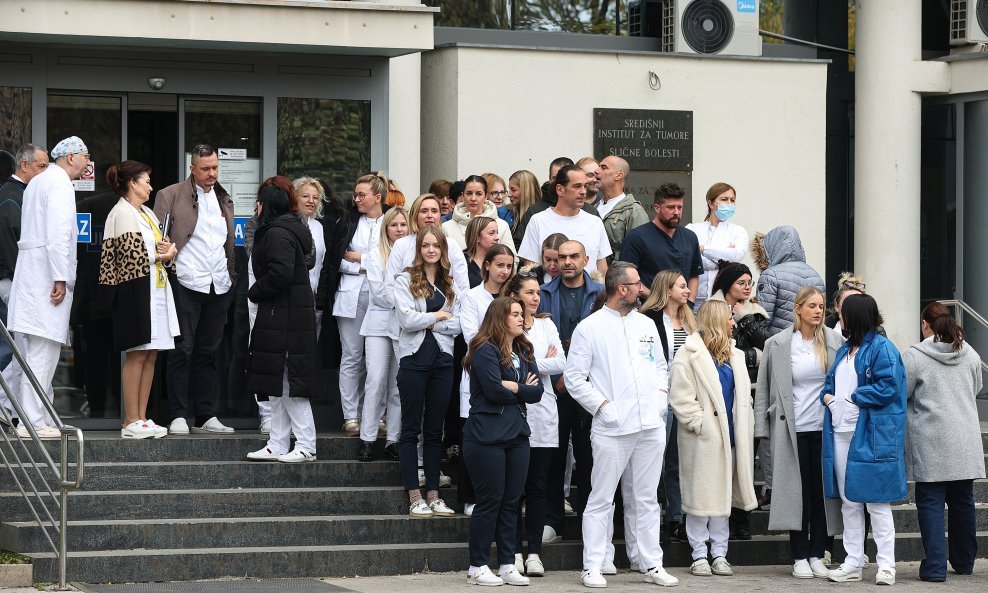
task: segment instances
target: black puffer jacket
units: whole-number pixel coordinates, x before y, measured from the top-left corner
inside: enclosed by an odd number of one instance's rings
[[[258,304],[258,312],[251,339],[248,373],[248,391],[262,399],[283,395],[283,377],[287,366],[290,397],[315,397],[317,375],[315,317],[312,293],[305,256],[311,251],[313,243],[310,231],[295,214],[285,214],[258,228],[254,238],[252,261],[256,282],[248,291],[248,299]]]

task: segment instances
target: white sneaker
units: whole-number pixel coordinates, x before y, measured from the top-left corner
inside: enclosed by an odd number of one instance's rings
[[[645,571],[641,571],[638,562],[634,560],[629,560],[629,570],[633,572],[641,572],[644,574]]]
[[[268,435],[271,431],[271,419],[264,419],[260,424],[259,430],[261,434]]]
[[[447,488],[451,487],[452,483],[451,477],[446,476],[441,470],[439,476],[439,488]]]
[[[168,430],[169,434],[176,435],[186,435],[190,434],[190,431],[187,422],[185,418],[175,418],[171,423]]]
[[[558,535],[553,527],[546,525],[543,530],[542,541],[543,544],[550,544],[557,543],[562,541],[562,536]]]
[[[500,571],[499,576],[505,584],[517,586],[528,586],[530,583],[530,579],[523,575],[512,566],[512,567],[504,571]]]
[[[121,429],[121,437],[125,439],[137,439],[156,438],[158,433],[156,429],[152,427],[142,420],[138,420],[129,424]]]
[[[669,587],[678,585],[679,580],[666,572],[666,570],[662,567],[655,567],[648,570],[645,574],[645,582],[653,583],[662,586]]]
[[[442,499],[437,499],[428,505],[432,511],[434,516],[443,516],[447,517],[455,515],[455,511],[449,508]]]
[[[37,434],[40,439],[57,439],[61,437],[61,431],[55,427],[46,426],[36,429]]]
[[[792,576],[799,579],[811,579],[815,576],[807,559],[795,560],[792,571]]]
[[[875,581],[876,585],[895,585],[895,568],[884,568],[880,567],[876,575]]]
[[[839,582],[862,581],[862,569],[858,567],[854,567],[843,562],[837,569],[831,570],[828,573],[828,580],[835,582]]]
[[[565,515],[570,516],[575,516],[576,514],[571,504],[568,500],[564,499],[564,511]]]
[[[712,575],[711,567],[707,559],[703,558],[694,561],[691,566],[690,569],[691,574],[695,576],[707,577]]]
[[[732,567],[724,557],[719,557],[714,559],[711,565],[712,574],[720,576],[733,576],[733,571]]]
[[[153,428],[156,432],[155,438],[162,438],[168,434],[168,428],[158,425],[151,419],[147,419],[143,421]]]
[[[468,574],[467,583],[469,584],[485,586],[499,586],[504,584],[504,580],[502,578],[495,575],[490,571],[489,567],[485,565],[481,567],[475,574],[471,575]]]
[[[515,568],[519,573],[524,574],[525,572],[525,564],[523,556],[520,552],[515,554],[514,563]]]
[[[250,461],[276,461],[279,459],[280,455],[272,451],[267,446],[261,449],[247,454],[247,459]]]
[[[296,447],[295,449],[285,454],[278,457],[278,461],[285,463],[313,462],[317,460],[316,453],[311,453]]]
[[[609,559],[605,559],[601,566],[600,572],[604,575],[617,575],[617,569],[613,562],[613,560]]]
[[[582,571],[581,579],[584,586],[590,588],[606,588],[607,582],[599,569],[589,569]]]
[[[525,573],[530,577],[540,577],[544,576],[545,572],[544,566],[539,556],[537,555],[531,555],[524,561]]]
[[[26,428],[22,425],[15,428],[15,433],[23,439],[31,439],[30,434]]]
[[[828,578],[829,569],[825,565],[822,560],[814,558],[809,559],[809,566],[815,578],[820,578],[824,579]]]
[[[465,503],[464,506],[464,515],[471,518],[475,507],[475,503]]]
[[[433,516],[433,511],[423,499],[420,499],[409,506],[409,515],[418,518],[425,518]]]
[[[236,431],[232,428],[224,425],[214,416],[208,420],[200,427],[193,427],[192,431],[198,433],[230,434]]]

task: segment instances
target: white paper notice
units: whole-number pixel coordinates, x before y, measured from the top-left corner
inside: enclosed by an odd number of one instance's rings
[[[253,184],[255,189],[260,182],[261,162],[260,158],[246,158],[243,160],[222,160],[219,165],[218,180],[220,184],[229,191],[229,185],[238,183]],[[186,152],[186,165],[187,171],[191,164],[191,154]]]
[[[240,148],[218,148],[218,156],[219,160],[246,160],[247,156],[247,150]]]
[[[254,215],[257,190],[257,184],[231,184],[228,188],[234,203],[234,217],[248,217]]]
[[[75,191],[95,191],[94,163],[91,160],[82,174],[79,179],[71,181]]]

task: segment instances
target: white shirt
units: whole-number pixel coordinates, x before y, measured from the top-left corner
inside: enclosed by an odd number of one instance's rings
[[[824,408],[818,400],[825,381],[825,373],[815,354],[813,340],[804,340],[799,332],[794,332],[791,342],[791,362],[793,389],[793,408],[795,427],[796,432],[822,431]]]
[[[318,287],[319,278],[326,253],[325,237],[323,231],[323,226],[314,218],[308,218],[307,223],[315,245],[315,264],[309,272],[310,285],[314,294]]]
[[[556,326],[549,317],[534,319],[532,327],[526,332],[526,336],[532,344],[535,359],[544,388],[543,396],[539,403],[527,405],[527,419],[531,430],[530,447],[558,447],[558,411],[555,393],[552,386],[551,376],[562,373],[565,369],[566,359]],[[550,346],[555,347],[556,353],[552,358],[546,357]]]
[[[597,210],[601,219],[605,218],[609,213],[619,202],[625,198],[626,194],[622,192],[620,195],[610,199],[602,198],[597,206]]]
[[[462,298],[460,305],[460,328],[465,342],[469,347],[470,342],[476,335],[490,305],[494,301],[494,296],[488,292],[483,283],[468,291]],[[465,418],[469,417],[470,403],[470,379],[468,370],[463,368],[459,390],[460,404],[460,417]]]
[[[656,428],[664,428],[668,405],[668,372],[656,326],[648,317],[634,310],[624,317],[606,305],[585,319],[576,327],[570,345],[564,377],[566,387],[571,396],[590,413],[594,414],[592,432],[612,436],[619,436]],[[605,400],[610,403],[601,408]]]
[[[603,259],[612,254],[610,244],[602,220],[598,217],[581,210],[574,216],[561,216],[551,208],[533,215],[526,229],[525,235],[518,253],[520,257],[533,262],[541,262],[541,247],[544,240],[553,233],[563,233],[570,240],[579,241],[584,247],[592,268],[598,260]]]
[[[361,254],[359,263],[342,259],[340,266],[340,280],[333,308],[333,316],[348,318],[356,318],[361,291],[366,289],[366,274],[360,274],[361,268],[366,271],[369,254],[372,250],[378,249],[381,221],[383,217],[372,219],[366,216],[360,216],[352,239],[347,249]]]
[[[835,373],[835,396],[830,405],[832,417],[832,424],[834,432],[853,432],[856,427],[859,411],[858,406],[851,401],[851,396],[858,386],[857,375],[854,365],[854,355],[847,355],[839,361]]]
[[[720,222],[716,227],[707,220],[697,223],[691,223],[685,226],[697,235],[699,245],[704,248],[701,254],[704,272],[701,276],[696,297],[697,306],[707,299],[711,294],[714,281],[718,272],[718,260],[724,260],[734,262],[741,262],[748,255],[749,241],[748,234],[744,228],[734,223],[727,221]]]
[[[225,294],[231,287],[232,283],[228,268],[225,247],[227,236],[227,224],[215,192],[215,185],[208,193],[195,184],[198,208],[197,222],[191,237],[176,258],[176,275],[179,282],[188,289],[201,293],[209,293],[211,285],[217,294]]]

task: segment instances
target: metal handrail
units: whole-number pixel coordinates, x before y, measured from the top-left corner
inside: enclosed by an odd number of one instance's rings
[[[946,306],[950,306],[955,307],[967,315],[969,315],[983,327],[988,331],[988,321],[974,309],[964,301],[955,299],[938,300],[938,302]],[[981,367],[984,372],[988,372],[988,363],[981,359]],[[958,323],[963,327],[963,317],[958,315]]]
[[[59,590],[67,590],[67,547],[68,491],[81,489],[84,478],[84,437],[81,429],[64,424],[50,401],[32,369],[28,365],[23,354],[15,343],[5,324],[0,320],[0,338],[10,346],[14,359],[10,364],[19,364],[45,410],[59,430],[61,446],[59,465],[55,463],[32,424],[23,420],[27,416],[4,377],[0,374],[0,385],[29,435],[29,440],[40,450],[40,459],[36,460],[24,439],[16,430],[12,431],[15,438],[11,439],[5,430],[0,430],[3,440],[10,449],[12,459],[8,459],[6,450],[0,446],[0,456],[29,507],[30,512],[59,561]],[[68,479],[69,465],[69,436],[74,436],[76,441],[76,471],[74,479]],[[54,475],[59,493],[57,497],[43,472],[45,465]],[[0,405],[0,421],[13,428],[12,420],[4,407]],[[41,515],[46,517],[47,521],[58,537],[58,544],[54,542]],[[53,499],[58,518],[57,523],[52,510],[46,502],[46,497]],[[19,444],[24,461],[13,443]],[[35,503],[42,509],[40,515]]]

